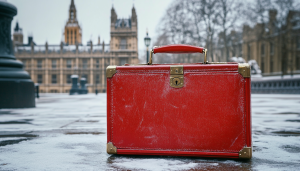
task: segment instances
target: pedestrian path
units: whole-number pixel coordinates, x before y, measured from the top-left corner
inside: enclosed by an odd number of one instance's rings
[[[252,95],[253,154],[252,160],[248,161],[194,158],[188,157],[142,156],[128,156],[108,155],[106,152],[106,94],[101,93],[96,96],[95,94],[79,95],[72,96],[65,94],[41,94],[40,99],[36,100],[36,108],[16,109],[0,109],[0,170],[28,170],[32,171],[49,170],[114,170],[118,169],[125,170],[233,170],[249,169],[258,170],[266,169],[287,170],[297,170],[300,166],[300,95],[286,95],[258,94]]]

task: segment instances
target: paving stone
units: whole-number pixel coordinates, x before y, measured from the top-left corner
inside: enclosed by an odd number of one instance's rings
[[[149,156],[130,156],[110,155],[106,153],[106,94],[98,94],[78,95],[70,96],[66,94],[41,94],[41,98],[36,100],[36,108],[16,109],[0,109],[0,170],[28,170],[32,171],[49,170],[268,170],[299,170],[300,166],[300,95],[294,95],[256,94],[252,95],[252,114],[253,148],[253,158],[249,161],[226,159],[211,159],[187,157]]]

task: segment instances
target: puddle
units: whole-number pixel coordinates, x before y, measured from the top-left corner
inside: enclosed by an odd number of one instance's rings
[[[38,137],[38,135],[30,134],[2,134],[4,135],[0,135],[0,138],[17,137],[22,137],[31,138]]]
[[[31,121],[33,121],[33,119],[23,119],[21,120],[14,120],[10,121],[0,122],[0,124],[31,124]]]
[[[65,132],[67,133],[63,133],[67,135],[71,135],[84,134],[92,134],[93,135],[106,134],[102,132]]]
[[[20,143],[20,142],[30,140],[36,137],[38,137],[38,135],[28,134],[8,134],[4,135],[0,135],[0,146],[4,146],[9,145]],[[16,139],[6,140],[1,141],[1,138],[9,138],[11,137],[15,138],[16,137],[20,139]]]
[[[294,119],[296,120],[285,120],[288,122],[300,122],[300,120]]]
[[[4,146],[9,145],[16,144],[23,141],[29,140],[32,138],[23,138],[25,139],[12,140],[8,140],[0,141],[0,146]]]
[[[296,114],[300,115],[300,113],[296,112],[282,112],[280,113],[273,113],[276,114]]]
[[[285,131],[275,131],[277,132],[272,132],[272,133],[282,136],[300,136],[300,132]]]
[[[0,115],[5,115],[9,114],[10,115],[16,114],[18,113],[14,113],[11,111],[0,111]]]
[[[288,152],[293,153],[300,153],[300,147],[298,146],[289,145],[285,145],[280,147],[281,148]]]

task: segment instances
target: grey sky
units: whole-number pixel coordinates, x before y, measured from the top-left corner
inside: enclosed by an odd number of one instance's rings
[[[128,18],[131,14],[131,10],[134,3],[138,18],[138,41],[139,49],[141,50],[145,49],[143,39],[146,33],[146,27],[149,31],[149,34],[153,39],[156,34],[156,28],[172,0],[96,0],[75,0],[75,3],[77,11],[77,17],[82,29],[82,41],[84,45],[92,38],[93,43],[97,43],[99,34],[102,43],[103,39],[106,43],[109,43],[110,37],[110,11],[113,5],[119,18]],[[12,24],[12,31],[15,26],[17,20],[20,26],[23,30],[24,38],[24,43],[27,43],[27,38],[28,34],[32,34],[34,38],[35,43],[44,45],[47,40],[49,44],[59,44],[62,39],[63,30],[68,17],[68,11],[71,0],[8,0],[8,2],[14,4],[18,9],[18,14],[14,18]]]

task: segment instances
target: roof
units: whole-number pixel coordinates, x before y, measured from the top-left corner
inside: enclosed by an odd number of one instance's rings
[[[131,28],[131,19],[117,19],[117,21],[115,23],[115,28]]]

